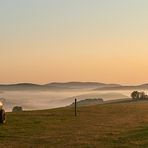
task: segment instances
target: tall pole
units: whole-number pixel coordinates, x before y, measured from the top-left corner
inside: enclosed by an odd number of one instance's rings
[[[77,116],[77,99],[75,99],[75,116]]]

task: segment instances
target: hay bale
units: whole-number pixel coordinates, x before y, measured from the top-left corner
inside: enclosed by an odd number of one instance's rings
[[[21,106],[15,106],[14,108],[13,106],[12,112],[19,112],[23,111],[23,110]]]

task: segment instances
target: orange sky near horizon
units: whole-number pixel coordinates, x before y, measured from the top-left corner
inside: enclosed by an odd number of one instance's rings
[[[148,32],[148,12],[147,8],[148,4],[147,0],[139,1],[126,1],[106,0],[106,2],[93,0],[92,1],[88,0],[79,2],[76,0],[76,2],[63,0],[63,4],[59,0],[53,1],[44,0],[35,2],[34,0],[23,2],[18,2],[18,0],[14,0],[13,5],[11,5],[7,2],[3,2],[0,7],[1,24],[0,33],[0,83],[18,83],[23,82],[40,83],[42,84],[52,82],[85,81],[92,81],[108,83],[135,84],[148,83],[148,65],[147,59],[148,51],[148,44],[147,40]]]

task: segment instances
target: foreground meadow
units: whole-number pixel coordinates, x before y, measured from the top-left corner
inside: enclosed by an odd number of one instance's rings
[[[128,103],[112,104],[108,104],[86,107],[82,107],[78,108],[78,115],[76,118],[74,115],[74,109],[69,107],[49,110],[27,112],[11,113],[7,113],[7,120],[6,124],[0,126],[0,148],[10,148],[46,148],[90,148],[116,148],[123,147],[140,148],[138,147],[147,148],[148,146],[148,103],[143,102],[139,103]]]

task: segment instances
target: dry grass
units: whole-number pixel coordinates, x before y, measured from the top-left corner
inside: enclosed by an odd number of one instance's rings
[[[101,148],[107,148],[132,147],[130,148],[148,147],[148,103],[124,103],[122,104],[112,104],[100,105],[88,107],[82,107],[78,109],[78,116],[74,118],[74,112],[73,108],[64,108],[48,110],[40,111],[27,112],[17,113],[7,113],[7,123],[0,126],[0,147],[21,148],[51,148]]]

